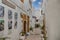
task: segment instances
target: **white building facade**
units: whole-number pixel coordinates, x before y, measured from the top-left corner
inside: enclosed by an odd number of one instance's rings
[[[0,26],[4,28],[1,28],[0,31],[0,39],[4,38],[6,40],[19,40],[20,36],[20,32],[21,32],[23,28],[22,17],[21,19],[21,14],[25,14],[30,17],[31,11],[31,6],[29,2],[31,0],[24,0],[24,3],[19,0],[0,0],[0,10],[3,10],[1,11],[0,12],[0,23],[1,25]],[[4,14],[1,14],[2,13]],[[9,13],[10,13],[10,14],[9,15]],[[1,26],[2,25],[4,26]]]

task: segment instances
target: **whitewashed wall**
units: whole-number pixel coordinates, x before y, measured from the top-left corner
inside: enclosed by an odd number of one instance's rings
[[[48,0],[46,7],[46,26],[48,27],[47,32],[48,30],[48,40],[60,40],[60,0]]]
[[[0,5],[4,7],[5,14],[3,15],[5,15],[4,18],[5,23],[4,26],[5,24],[4,29],[4,33],[3,31],[4,35],[3,37],[9,37],[10,39],[7,38],[6,40],[19,40],[19,33],[21,32],[22,28],[22,24],[20,16],[20,12],[23,10],[19,11],[21,10],[17,7],[16,9],[13,9],[1,3],[0,4]],[[13,20],[12,27],[12,31],[11,29],[12,32],[9,36],[8,33],[9,32],[8,29],[8,10],[10,10],[14,13],[13,14],[12,13],[13,17],[12,22]],[[16,11],[18,14],[18,18],[17,22],[18,20],[17,29],[14,29],[14,21],[15,23],[14,18],[14,14]]]

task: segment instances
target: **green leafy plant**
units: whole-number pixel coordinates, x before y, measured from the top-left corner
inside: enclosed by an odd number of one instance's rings
[[[20,33],[22,37],[23,35],[24,37],[25,33],[23,31]]]
[[[40,24],[35,24],[35,28],[39,28],[40,26]]]
[[[30,30],[33,31],[33,29],[34,28],[30,27]]]

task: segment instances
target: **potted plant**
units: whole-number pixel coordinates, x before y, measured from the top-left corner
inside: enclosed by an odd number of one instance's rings
[[[30,31],[33,31],[33,29],[34,28],[30,27]]]
[[[23,31],[19,34],[21,35],[20,39],[23,40],[25,39],[25,33]]]
[[[39,28],[40,26],[40,24],[35,24],[35,28]]]
[[[33,32],[33,27],[31,25],[30,30],[30,34],[34,33]]]

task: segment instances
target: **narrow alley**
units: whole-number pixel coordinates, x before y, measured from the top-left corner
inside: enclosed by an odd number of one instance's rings
[[[60,40],[60,0],[0,0],[0,40]]]
[[[41,33],[40,28],[37,28],[33,30],[34,31],[29,33],[32,33],[28,36],[27,37],[25,40],[41,40],[41,34],[40,36]]]

